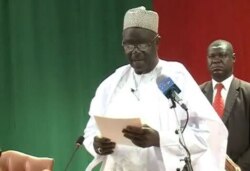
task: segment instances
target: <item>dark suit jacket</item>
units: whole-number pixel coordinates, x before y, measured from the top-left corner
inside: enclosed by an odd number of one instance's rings
[[[250,84],[244,81],[234,77],[230,86],[228,94],[226,99],[224,113],[222,119],[228,130],[229,134],[228,140],[227,153],[230,157],[234,161],[241,167],[242,171],[250,171]],[[212,104],[213,91],[212,84],[211,80],[200,85],[201,90]]]

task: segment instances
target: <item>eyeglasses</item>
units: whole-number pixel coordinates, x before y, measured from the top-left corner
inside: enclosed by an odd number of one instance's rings
[[[157,37],[159,37],[158,33],[150,42],[144,43],[140,43],[136,44],[126,43],[122,42],[122,45],[125,51],[130,52],[134,50],[136,48],[140,50],[140,51],[144,51],[148,49],[148,48],[152,46],[152,44]]]

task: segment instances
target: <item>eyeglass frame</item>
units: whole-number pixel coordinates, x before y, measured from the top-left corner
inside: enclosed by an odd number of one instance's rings
[[[157,35],[150,41],[146,43],[139,43],[135,44],[127,43],[122,42],[122,45],[125,51],[130,52],[131,52],[136,48],[141,51],[145,51],[146,50],[150,47],[151,47],[153,42],[154,42],[156,38],[160,37],[159,34],[155,34]]]

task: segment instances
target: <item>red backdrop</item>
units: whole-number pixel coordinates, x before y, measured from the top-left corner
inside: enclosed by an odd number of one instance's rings
[[[162,37],[160,46],[159,55],[162,58],[169,60],[181,61],[191,73],[197,82],[200,83],[209,79],[210,77],[207,70],[206,59],[206,50],[210,42],[216,39],[224,39],[230,41],[234,47],[236,55],[236,62],[234,72],[235,76],[245,80],[250,81],[250,75],[248,69],[250,65],[250,0],[208,0],[210,1],[202,0],[153,0],[154,9],[159,13],[160,19],[159,33]]]

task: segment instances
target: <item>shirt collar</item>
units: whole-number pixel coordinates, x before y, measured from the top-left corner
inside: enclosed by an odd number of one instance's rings
[[[213,89],[215,89],[215,85],[218,83],[222,83],[224,87],[225,90],[229,90],[230,85],[234,77],[233,73],[232,75],[223,81],[222,82],[218,82],[213,79],[212,78],[212,83]]]

